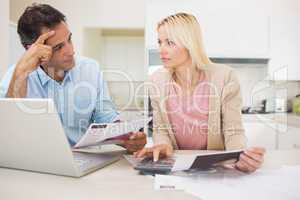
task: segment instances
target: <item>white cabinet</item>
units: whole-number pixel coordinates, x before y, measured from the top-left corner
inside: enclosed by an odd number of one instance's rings
[[[147,75],[144,70],[144,31],[141,29],[112,29],[90,28],[84,29],[83,55],[94,59],[98,61],[105,80],[108,82],[108,86],[110,93],[110,95],[118,109],[143,109],[144,87],[144,81]]]
[[[299,121],[300,123],[300,118],[293,118],[292,114],[288,114],[288,118],[286,120],[282,120],[282,114],[264,114],[262,115],[243,115],[243,122],[245,130],[245,134],[247,138],[247,146],[262,146],[268,150],[277,149],[300,149],[300,128],[295,125]]]
[[[146,17],[146,47],[149,49],[157,48],[157,38],[156,27],[158,22],[163,18],[171,14],[179,12],[186,12],[196,15],[202,29],[205,47],[209,56],[214,57],[265,58],[269,57],[269,18],[268,13],[263,10],[264,3],[259,2],[260,6],[257,6],[256,1],[246,1],[229,0],[224,2],[215,0],[204,0],[200,1],[196,0],[181,1],[177,0],[169,0],[163,1],[153,0],[155,1],[148,1]]]
[[[291,127],[290,126],[286,132],[279,132],[279,149],[300,149],[300,128]]]
[[[8,65],[9,51],[8,52],[9,46],[9,33],[8,29],[9,25],[9,1],[7,0],[1,0],[0,3],[0,11],[1,15],[0,20],[0,28],[1,32],[0,43],[0,80],[2,79],[2,75],[4,75],[7,70]]]
[[[112,29],[90,28],[85,28],[84,31],[84,40],[83,53],[85,56],[93,58],[99,62],[102,70],[104,74],[105,80],[109,81],[140,82],[144,81],[146,77],[146,74],[144,70],[144,31],[141,29]]]
[[[270,24],[271,29],[270,33],[270,54],[269,71],[269,75],[271,80],[300,80],[300,36],[300,12],[299,14],[300,7],[300,1],[296,0],[279,0],[275,1],[271,4],[272,10]]]
[[[268,150],[272,150],[276,149],[277,144],[276,137],[276,124],[274,123],[270,123],[266,124],[262,122],[256,121],[258,122],[244,122],[245,134],[247,138],[247,146],[250,147],[257,146],[266,148]]]

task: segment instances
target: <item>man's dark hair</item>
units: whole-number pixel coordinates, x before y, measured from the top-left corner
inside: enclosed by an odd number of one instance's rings
[[[19,19],[18,24],[17,31],[19,35],[22,44],[26,49],[28,45],[29,45],[33,44],[38,38],[41,34],[43,28],[52,28],[59,24],[59,23],[67,21],[65,15],[61,13],[61,12],[49,5],[45,4],[37,4],[35,3],[31,6],[27,7],[24,12]]]

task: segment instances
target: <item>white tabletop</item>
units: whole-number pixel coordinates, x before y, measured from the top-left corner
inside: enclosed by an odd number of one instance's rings
[[[70,199],[74,200],[81,199],[110,199],[127,200],[140,199],[156,199],[154,200],[164,199],[181,200],[198,199],[181,191],[155,191],[153,188],[153,178],[148,176],[138,175],[138,172],[133,169],[126,160],[123,159],[113,164],[81,178],[73,178],[16,170],[0,168],[0,199],[7,200],[29,199],[34,200],[49,199],[53,200],[58,199]],[[288,150],[284,151],[271,151],[266,153],[264,168],[277,168],[284,164],[291,165],[296,165],[300,164],[300,150]]]

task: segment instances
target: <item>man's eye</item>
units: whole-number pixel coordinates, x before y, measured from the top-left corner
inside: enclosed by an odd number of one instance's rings
[[[61,49],[62,49],[63,46],[58,46],[56,47],[55,48],[54,46],[53,51],[57,51]]]

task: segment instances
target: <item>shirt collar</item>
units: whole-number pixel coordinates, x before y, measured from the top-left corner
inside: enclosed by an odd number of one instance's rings
[[[38,67],[37,72],[40,80],[43,86],[51,79],[45,72],[41,67]]]
[[[52,78],[47,75],[44,70],[40,67],[38,67],[37,72],[42,85],[43,86],[48,83],[48,81],[52,80]],[[71,72],[72,69],[68,71],[65,74],[64,80],[62,82],[63,85],[68,79],[71,81],[72,81]]]

